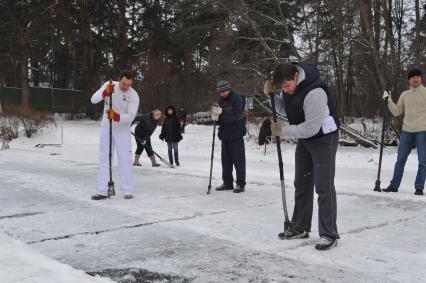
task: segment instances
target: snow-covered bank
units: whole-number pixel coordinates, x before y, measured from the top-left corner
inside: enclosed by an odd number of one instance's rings
[[[58,262],[34,251],[30,248],[17,241],[10,238],[0,231],[0,282],[33,283],[113,283],[108,279],[91,276],[82,271],[76,270],[69,266]]]

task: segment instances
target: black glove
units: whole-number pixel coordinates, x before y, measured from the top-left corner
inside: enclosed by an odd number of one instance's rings
[[[164,141],[164,135],[162,134],[159,135],[160,140]]]

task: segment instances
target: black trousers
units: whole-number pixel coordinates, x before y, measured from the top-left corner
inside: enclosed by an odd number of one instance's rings
[[[245,151],[244,138],[239,139],[230,141],[222,141],[222,149],[221,153],[222,165],[222,176],[224,184],[231,187],[233,186],[233,167],[235,167],[236,173],[236,182],[238,185],[245,186],[246,182],[246,164]]]
[[[338,143],[338,133],[334,133],[309,140],[299,140],[297,144],[295,155],[295,203],[292,222],[296,230],[301,231],[311,231],[314,194],[314,187],[318,197],[318,204],[319,210],[318,215],[319,235],[331,238],[339,238],[336,223],[337,214],[336,193],[334,184],[335,170],[335,162]]]
[[[137,143],[137,148],[135,154],[137,155],[141,155],[144,150],[145,149],[148,156],[149,157],[153,156],[154,154],[152,150],[151,142],[150,138],[147,138],[146,141],[145,145],[142,144],[141,140],[143,140],[143,138],[136,138],[135,136],[136,145]]]

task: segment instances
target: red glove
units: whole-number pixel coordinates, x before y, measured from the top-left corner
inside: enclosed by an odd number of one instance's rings
[[[113,110],[107,110],[106,113],[108,117],[108,119],[113,120],[116,122],[119,122],[120,120],[120,114],[116,112]]]
[[[107,97],[108,96],[112,93],[114,92],[114,87],[115,85],[111,83],[108,83],[105,89],[102,94],[103,98]]]

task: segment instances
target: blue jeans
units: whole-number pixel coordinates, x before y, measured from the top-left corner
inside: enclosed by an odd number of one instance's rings
[[[419,189],[423,190],[425,182],[426,174],[426,131],[411,133],[402,131],[398,148],[397,161],[395,165],[393,177],[390,184],[391,187],[398,189],[400,185],[403,175],[405,165],[408,157],[414,145],[417,147],[418,159],[419,162],[417,176],[415,182],[415,189]]]
[[[177,163],[179,162],[178,147],[178,142],[169,142],[167,143],[168,147],[168,151],[169,161],[172,165],[173,163],[173,152],[174,154],[175,162]]]

